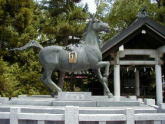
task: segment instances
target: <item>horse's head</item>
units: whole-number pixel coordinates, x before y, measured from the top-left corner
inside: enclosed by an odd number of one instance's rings
[[[92,21],[92,26],[93,30],[95,30],[97,32],[106,31],[104,32],[109,32],[109,25],[108,24],[103,22],[99,20],[96,20],[96,19]]]
[[[99,45],[100,47],[100,41],[98,35],[99,32],[103,31],[108,32],[109,30],[109,26],[108,24],[98,20],[94,19],[94,16],[91,21],[90,19],[87,26],[87,27],[84,34],[83,33],[83,37],[84,43],[89,44],[93,46],[94,46],[94,45],[98,47]]]

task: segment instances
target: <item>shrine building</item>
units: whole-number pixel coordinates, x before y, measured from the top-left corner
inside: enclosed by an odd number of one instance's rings
[[[107,60],[110,61],[112,69],[113,75],[114,95],[116,98],[120,98],[122,92],[122,95],[126,95],[126,94],[131,88],[130,83],[134,86],[135,95],[139,97],[143,93],[147,90],[150,90],[144,88],[144,86],[142,90],[143,83],[147,82],[146,86],[147,85],[151,85],[150,84],[153,80],[156,87],[156,93],[154,94],[157,101],[157,105],[163,102],[163,86],[165,71],[164,65],[165,63],[165,26],[159,24],[148,17],[146,13],[140,13],[135,21],[125,29],[115,36],[110,39],[104,44],[102,48],[103,60]],[[151,72],[147,74],[149,78],[147,78],[143,75],[148,72]],[[127,76],[131,78],[131,75],[133,75],[131,79],[133,80],[128,80]],[[149,76],[151,73],[155,75],[153,76]],[[128,76],[128,72],[131,72],[130,75]],[[154,79],[148,79],[152,77],[154,77]]]

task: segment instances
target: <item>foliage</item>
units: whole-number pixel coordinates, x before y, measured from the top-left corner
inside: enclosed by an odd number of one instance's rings
[[[88,17],[88,15],[84,10],[84,9],[75,5],[74,2],[63,2],[59,0],[59,1],[50,0],[47,2],[42,2],[45,4],[42,4],[45,17],[45,22],[47,22],[47,23],[43,28],[41,31],[42,33],[46,34],[48,39],[55,39],[56,43],[62,45],[68,45],[68,44],[77,42],[77,41],[73,39],[69,39],[69,37],[77,37],[81,38],[81,36],[84,30],[85,26],[85,21]],[[46,19],[48,18],[49,20]]]
[[[150,0],[143,0],[145,1],[139,0],[116,0],[113,5],[110,11],[109,16],[106,17],[106,19],[109,23],[111,30],[111,34],[106,37],[111,37],[115,35],[117,33],[124,29],[134,21],[137,17],[138,12],[143,8],[146,7],[147,13],[148,11],[148,16],[157,22],[162,24],[165,25],[165,17],[164,15],[165,11],[165,7],[163,6],[158,8],[157,4],[155,3],[151,3]]]
[[[23,52],[11,52],[6,49],[9,48],[20,47],[30,41],[28,40],[34,39],[38,36],[38,32],[37,32],[40,21],[41,20],[37,17],[39,12],[37,6],[37,4],[32,0],[0,0],[0,53],[1,61],[0,59],[1,65],[1,70],[3,70],[0,77],[1,83],[0,87],[1,95],[6,96],[16,96],[20,94],[39,94],[48,93],[48,89],[46,91],[43,85],[40,81],[40,74],[41,68],[39,62],[38,64],[38,59],[35,55],[37,51],[27,50],[29,51]]]
[[[2,57],[0,60],[0,95],[3,96],[10,96],[8,97],[15,96],[17,93],[17,88],[18,82],[15,76],[15,73],[16,75],[19,69],[17,64],[10,66],[9,65],[7,62],[3,61]]]

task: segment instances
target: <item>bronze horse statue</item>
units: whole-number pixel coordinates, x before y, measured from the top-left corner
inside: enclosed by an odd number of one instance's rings
[[[108,24],[98,20],[94,19],[90,20],[88,24],[85,32],[82,39],[79,44],[75,45],[71,45],[65,46],[67,47],[52,45],[54,46],[48,46],[43,48],[37,41],[33,40],[22,47],[11,49],[14,50],[22,50],[26,49],[30,47],[36,47],[40,48],[39,57],[39,59],[44,69],[44,72],[42,78],[41,78],[44,83],[54,92],[62,92],[62,89],[58,86],[52,81],[51,76],[53,71],[58,71],[60,72],[60,76],[59,81],[62,87],[65,72],[78,72],[90,69],[94,69],[97,70],[99,79],[103,86],[106,94],[110,97],[112,97],[113,96],[109,89],[107,85],[108,81],[109,71],[110,64],[109,61],[102,61],[102,54],[100,50],[100,44],[98,37],[98,33],[102,31],[106,31],[110,30]],[[104,73],[103,75],[100,70],[101,68],[105,68]]]

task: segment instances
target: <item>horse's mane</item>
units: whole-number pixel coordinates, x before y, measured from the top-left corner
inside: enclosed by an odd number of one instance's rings
[[[88,32],[92,25],[92,22],[94,21],[89,21],[87,24],[87,25],[82,36],[82,40],[81,38],[82,41],[80,42],[84,42],[86,36]]]

